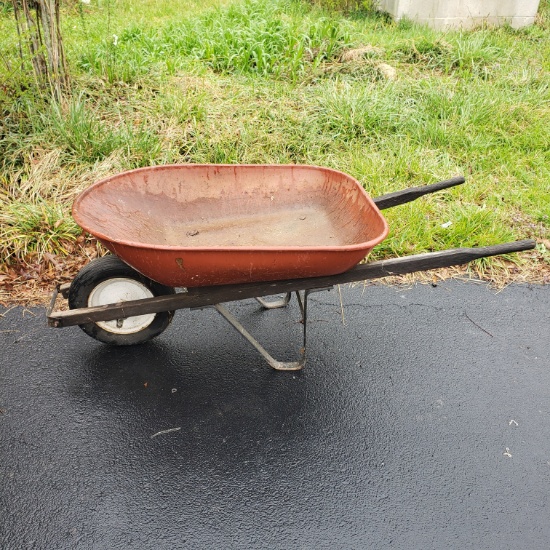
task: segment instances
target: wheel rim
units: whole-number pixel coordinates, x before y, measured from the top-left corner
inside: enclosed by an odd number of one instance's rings
[[[112,278],[101,282],[93,289],[88,298],[88,307],[93,307],[128,301],[154,297],[154,295],[147,286],[137,280],[126,278]],[[104,321],[96,322],[96,325],[109,332],[116,334],[133,334],[145,329],[152,323],[155,318],[156,314],[147,314],[109,321]]]

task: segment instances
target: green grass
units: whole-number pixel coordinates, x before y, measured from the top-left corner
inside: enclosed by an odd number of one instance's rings
[[[70,206],[76,194],[98,178],[134,167],[174,162],[241,163],[305,163],[334,167],[356,176],[373,196],[462,174],[468,179],[464,186],[385,212],[391,227],[390,237],[374,251],[376,257],[488,244],[529,237],[540,240],[538,254],[527,254],[533,280],[550,266],[546,245],[550,236],[550,3],[542,0],[537,24],[524,30],[480,28],[469,32],[438,32],[407,21],[396,23],[368,9],[340,13],[295,0],[153,1],[112,0],[67,8],[62,21],[74,92],[59,106],[35,93],[15,57],[16,34],[9,10],[0,11],[0,202],[1,212],[0,253],[4,261],[22,260],[32,253],[63,253],[63,241],[78,237],[79,231],[70,218]],[[498,274],[503,263],[489,259],[476,265]],[[387,75],[386,66],[395,69],[395,78]]]
[[[65,246],[67,242],[76,240],[78,230],[75,222],[67,216],[62,205],[49,202],[21,202],[11,201],[0,214],[0,221],[2,225],[2,235],[4,239],[9,240],[12,248],[17,250],[19,255],[25,257],[31,254],[43,254],[52,251],[59,253],[66,253]]]

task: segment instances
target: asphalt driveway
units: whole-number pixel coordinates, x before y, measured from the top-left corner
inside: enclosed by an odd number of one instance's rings
[[[212,310],[179,312],[171,328],[151,344],[129,348],[111,348],[94,341],[77,328],[46,328],[43,308],[0,310],[0,549],[53,548],[281,548],[374,548],[547,549],[550,541],[550,287],[510,286],[498,293],[481,284],[452,281],[435,287],[419,285],[409,289],[379,286],[342,288],[343,315],[338,291],[311,296],[308,363],[302,373],[273,372],[253,349]],[[283,310],[263,312],[251,300],[230,307],[277,358],[291,360],[301,344],[296,303]]]

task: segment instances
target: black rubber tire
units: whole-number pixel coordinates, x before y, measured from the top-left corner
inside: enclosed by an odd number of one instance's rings
[[[175,294],[175,289],[156,282],[144,276],[129,266],[117,257],[108,255],[94,260],[82,268],[72,282],[68,294],[69,309],[85,308],[89,306],[89,297],[95,287],[106,280],[113,278],[126,278],[138,281],[147,287],[155,297],[165,295]],[[143,343],[161,334],[170,324],[174,315],[174,311],[157,313],[149,325],[137,332],[128,334],[119,334],[108,331],[94,323],[86,323],[79,326],[86,334],[103,343],[115,345],[133,345]]]

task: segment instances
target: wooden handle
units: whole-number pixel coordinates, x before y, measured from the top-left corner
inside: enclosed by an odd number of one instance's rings
[[[456,265],[461,265],[480,258],[533,249],[537,244],[533,239],[477,248],[461,248],[372,262],[359,265],[342,274],[327,276],[279,281],[235,284],[231,285],[190,288],[187,292],[108,305],[51,313],[47,316],[50,326],[61,327],[91,322],[104,321],[149,313],[154,313],[184,308],[197,308],[224,302],[291,292],[301,290],[317,289],[334,285],[373,279]]]
[[[412,201],[424,195],[433,193],[437,191],[465,183],[465,177],[459,176],[429,185],[414,187],[384,195],[373,199],[380,210],[407,203]]]

